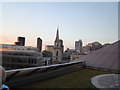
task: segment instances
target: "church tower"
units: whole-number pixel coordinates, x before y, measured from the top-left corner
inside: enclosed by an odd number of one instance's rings
[[[56,39],[55,37],[54,45],[53,58],[53,63],[60,63],[62,58],[63,48],[63,42],[60,38],[59,40],[59,31],[57,27]]]

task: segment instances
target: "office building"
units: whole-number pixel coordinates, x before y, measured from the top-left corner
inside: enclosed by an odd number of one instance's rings
[[[37,38],[37,47],[39,50],[40,53],[42,49],[42,39],[38,38]]]
[[[42,52],[43,60],[43,65],[45,66],[53,64],[52,63],[52,55],[54,54],[48,51],[44,51]]]
[[[52,53],[53,54],[54,49],[54,45],[46,45],[45,47],[45,51],[48,51]]]
[[[86,54],[92,51],[98,50],[99,49],[103,47],[102,44],[101,44],[98,42],[92,42],[94,43],[89,43],[85,46],[83,46],[83,53]],[[108,45],[109,45],[109,44],[108,43]]]
[[[15,45],[20,46],[25,46],[25,37],[18,37],[17,40],[18,41],[14,43]]]
[[[7,50],[5,51],[10,50],[19,50],[28,51],[32,51],[39,52],[38,48],[30,46],[20,46],[9,44],[0,44],[1,47],[0,48],[2,50]]]
[[[83,53],[82,50],[82,40],[78,40],[80,41],[75,41],[75,49],[78,53],[82,54]]]
[[[79,58],[85,56],[83,55],[77,54],[74,54],[70,55],[70,61],[73,61]]]
[[[31,67],[42,66],[43,64],[43,57],[42,55],[37,48],[28,46],[20,46],[3,44],[2,47],[1,53],[0,54],[0,58],[2,58],[2,66],[6,69],[18,69]]]

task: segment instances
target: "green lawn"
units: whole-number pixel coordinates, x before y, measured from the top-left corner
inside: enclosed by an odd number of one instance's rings
[[[79,71],[73,72],[65,75],[59,76],[58,77],[45,80],[41,81],[31,84],[26,85],[19,88],[95,88],[91,83],[91,78],[94,76],[102,74],[108,74],[105,72],[99,71],[87,69],[80,69]]]

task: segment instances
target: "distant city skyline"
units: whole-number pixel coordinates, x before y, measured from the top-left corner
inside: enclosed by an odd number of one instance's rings
[[[0,9],[2,13],[2,21],[0,25],[2,25],[2,29],[0,37],[0,44],[12,44],[16,41],[18,36],[22,36],[26,38],[26,45],[29,46],[37,46],[37,40],[36,40],[39,36],[43,41],[43,50],[46,44],[47,45],[54,45],[55,35],[56,37],[57,26],[59,26],[59,34],[61,39],[62,39],[65,46],[65,50],[67,48],[74,49],[75,47],[75,41],[80,39],[83,41],[83,45],[85,45],[88,43],[92,42],[97,41],[103,44],[106,43],[112,43],[118,40],[118,3],[116,2],[17,2],[19,3],[11,2],[7,2],[5,3],[1,3],[1,9]]]

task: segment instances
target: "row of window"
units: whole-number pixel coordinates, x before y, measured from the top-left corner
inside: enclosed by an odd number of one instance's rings
[[[34,54],[22,53],[1,53],[4,55],[12,55],[25,56],[34,56]]]
[[[50,60],[46,61],[43,61],[43,66],[51,65],[52,63],[52,61]]]
[[[37,62],[36,58],[30,58],[26,59],[25,57],[25,59],[21,58],[9,58],[5,57],[1,60],[3,60],[3,62],[12,62],[19,63],[23,63],[36,64]]]
[[[25,68],[32,67],[34,66],[28,65],[20,65],[16,64],[18,65],[14,64],[3,64],[3,67],[5,67],[5,69],[18,69]]]

